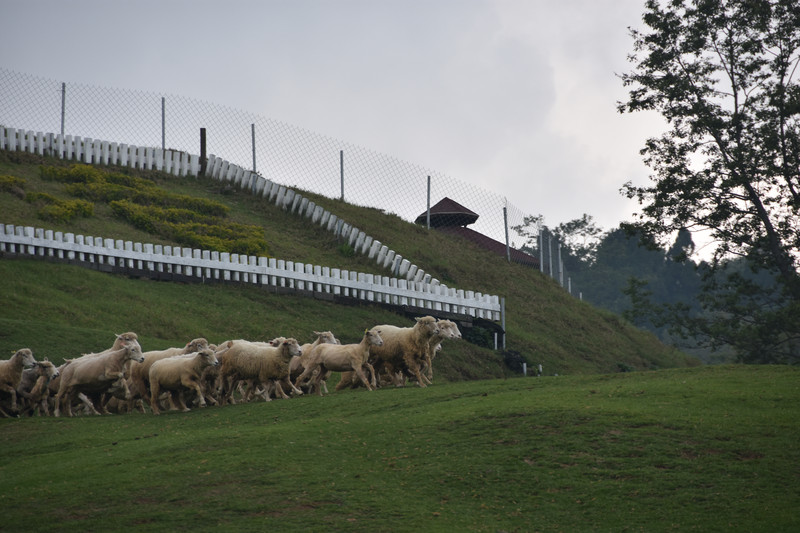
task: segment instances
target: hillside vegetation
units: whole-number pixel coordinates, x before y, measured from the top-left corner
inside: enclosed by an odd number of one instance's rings
[[[293,336],[308,343],[314,330],[331,330],[344,342],[356,342],[364,328],[378,323],[411,324],[410,318],[373,306],[343,306],[299,296],[278,295],[257,287],[226,285],[187,285],[155,282],[98,273],[72,266],[29,260],[0,260],[0,273],[4,280],[0,295],[0,341],[5,351],[27,346],[38,356],[48,356],[54,360],[108,347],[114,333],[131,330],[139,333],[145,350],[184,344],[188,339],[203,335],[213,342],[239,337],[262,339],[278,335]],[[507,351],[520,354],[531,367],[542,363],[546,374],[613,372],[696,365],[696,360],[660,343],[654,336],[635,328],[615,314],[599,310],[566,294],[554,281],[529,268],[508,262],[467,242],[404,221],[397,216],[300,191],[304,195],[384,243],[449,286],[499,295],[506,298]],[[146,179],[173,195],[182,195],[225,205],[230,223],[263,228],[263,238],[272,257],[370,273],[388,274],[367,258],[359,255],[330,233],[261,199],[206,178],[179,178],[161,173],[112,169]],[[70,166],[68,162],[0,150],[0,175],[15,178],[8,187],[0,187],[0,223],[34,226],[73,233],[160,244],[178,244],[160,235],[153,235],[116,216],[112,205],[95,201],[88,216],[76,216],[68,221],[40,218],[38,203],[25,200],[31,192],[66,201],[75,201],[64,183],[43,179],[40,166]],[[503,354],[477,344],[490,345],[488,332],[477,330],[470,333],[478,343],[448,342],[434,365],[439,378],[453,380],[507,375]]]

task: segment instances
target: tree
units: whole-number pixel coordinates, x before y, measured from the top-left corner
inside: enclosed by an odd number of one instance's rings
[[[800,84],[800,4],[795,0],[647,0],[643,20],[646,30],[631,30],[635,51],[628,57],[635,67],[620,78],[629,90],[627,102],[618,103],[619,112],[658,111],[670,126],[659,138],[648,139],[641,153],[653,173],[649,187],[626,184],[621,191],[644,206],[633,225],[654,243],[664,243],[681,228],[708,232],[715,245],[704,288],[705,324],[694,324],[696,332],[737,344],[744,360],[764,361],[772,350],[776,361],[800,361],[800,285],[797,268],[800,261]],[[721,286],[719,271],[735,259],[738,266],[743,260],[758,277],[768,275],[774,281],[766,285],[742,277],[736,268]],[[766,346],[740,342],[742,330]]]
[[[598,245],[603,232],[601,228],[597,227],[592,216],[584,213],[582,217],[563,223],[559,224],[554,233],[567,249],[568,253],[587,265],[591,264],[595,259]]]

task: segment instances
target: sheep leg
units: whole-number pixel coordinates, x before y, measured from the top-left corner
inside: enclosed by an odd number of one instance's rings
[[[289,399],[289,397],[283,389],[279,380],[272,380],[276,390],[276,397],[280,397],[282,399]]]
[[[99,416],[101,414],[96,408],[92,400],[87,397],[84,393],[79,393],[78,398],[82,403],[87,411],[92,414]]]
[[[353,366],[356,374],[361,381],[369,391],[375,390],[373,388],[367,379],[361,366],[357,364]]]
[[[158,383],[151,383],[151,392],[150,403],[153,414],[158,415],[160,414],[159,400],[160,390]]]
[[[367,367],[370,373],[371,377],[371,383],[373,387],[373,389],[377,389],[378,388],[377,383],[376,373],[374,368],[369,362],[365,362],[363,366]]]
[[[171,391],[171,396],[174,403],[174,399],[177,398],[178,404],[182,412],[187,412],[191,410],[187,405],[185,400],[183,391]]]
[[[313,381],[309,383],[310,388],[310,392],[316,391],[317,395],[321,397],[323,395],[321,383],[322,378],[324,374],[327,370],[321,365],[317,368],[319,368],[319,372],[314,376]]]
[[[15,412],[17,411],[17,396],[16,389],[10,385],[6,384],[0,385],[0,389],[10,394],[12,399],[11,408],[12,411]]]
[[[426,376],[428,379],[429,383],[433,383],[429,380],[432,380],[433,375],[432,364],[432,356],[428,354],[425,358],[426,370]]]
[[[311,376],[312,376],[315,369],[318,368],[318,365],[314,363],[309,363],[309,364],[295,381],[293,385],[294,388],[298,388]]]
[[[182,381],[182,385],[187,388],[192,389],[196,392],[198,398],[199,406],[202,407],[206,407],[206,401],[199,382],[194,379],[188,378]]]
[[[416,377],[418,381],[418,385],[422,388],[427,387],[423,379],[418,365],[415,358],[407,354],[404,356],[404,360],[409,371]]]

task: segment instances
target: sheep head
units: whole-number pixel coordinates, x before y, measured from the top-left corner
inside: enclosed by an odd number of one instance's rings
[[[312,332],[317,336],[320,344],[326,343],[331,344],[340,344],[340,341],[336,338],[332,332],[328,331],[319,332],[317,331]]]
[[[190,353],[197,352],[209,347],[209,342],[204,338],[197,338],[187,343],[185,349],[185,353]]]
[[[415,319],[416,323],[415,327],[418,327],[422,329],[426,330],[428,336],[436,335],[440,333],[440,329],[435,318],[431,316],[427,316],[423,317],[416,317]]]
[[[282,353],[289,359],[294,356],[302,356],[302,350],[297,340],[293,338],[287,338],[283,339],[280,345],[282,349]]]
[[[220,362],[217,358],[214,352],[210,348],[205,348],[198,352],[202,358],[205,365],[210,366],[219,366]]]
[[[13,357],[18,357],[21,359],[23,368],[34,368],[37,364],[31,350],[27,348],[23,348],[15,352]]]
[[[380,335],[380,330],[374,328],[370,330],[370,329],[365,330],[365,337],[367,340],[367,344],[373,346],[383,346],[383,341]]]

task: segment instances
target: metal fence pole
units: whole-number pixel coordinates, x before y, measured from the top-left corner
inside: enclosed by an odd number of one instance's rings
[[[61,127],[60,129],[62,137],[64,136],[65,132],[65,106],[66,84],[62,81],[61,94]]]
[[[544,264],[543,241],[543,230],[540,226],[539,231],[539,242],[540,268],[540,272],[544,274]]]
[[[504,351],[506,348],[506,316],[505,301],[505,297],[501,297],[500,301],[501,303],[501,325],[503,330],[502,345]]]
[[[256,170],[256,154],[255,131],[255,125],[253,122],[251,125],[251,141],[252,147],[253,171],[255,174]]]
[[[507,208],[505,205],[503,209],[504,228],[505,232],[505,238],[506,250],[507,260],[510,264],[511,260],[510,253],[508,225]]]
[[[340,150],[340,182],[341,196],[341,200],[344,201],[344,167],[343,154],[343,150]]]
[[[161,145],[162,151],[165,150],[165,97],[162,97],[161,100]]]
[[[427,225],[427,229],[430,230],[430,215],[431,193],[431,178],[429,174],[427,177],[427,206],[426,215]]]

